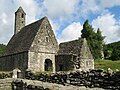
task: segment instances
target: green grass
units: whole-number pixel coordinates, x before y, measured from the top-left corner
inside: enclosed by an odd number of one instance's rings
[[[110,68],[115,71],[117,69],[119,69],[120,71],[120,60],[118,61],[104,60],[95,60],[95,69],[101,69],[108,70],[106,69]]]

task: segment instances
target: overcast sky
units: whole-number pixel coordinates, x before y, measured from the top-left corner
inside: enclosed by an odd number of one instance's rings
[[[73,40],[79,38],[81,34],[82,26],[85,20],[88,19],[90,23],[95,29],[100,28],[100,31],[101,29],[103,35],[106,36],[105,41],[105,43],[109,43],[113,42],[120,41],[120,0],[0,0],[0,43],[7,44],[11,37],[12,37],[14,30],[14,12],[19,8],[17,7],[22,6],[27,15],[26,18],[26,24],[29,24],[37,20],[43,18],[41,17],[47,16],[50,22],[51,23],[56,36],[59,42],[59,43],[65,41]]]

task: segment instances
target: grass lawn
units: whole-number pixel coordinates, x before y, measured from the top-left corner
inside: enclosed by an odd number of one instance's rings
[[[101,69],[108,70],[106,69],[111,68],[113,70],[119,69],[120,71],[120,60],[118,61],[104,60],[95,60],[95,69]]]

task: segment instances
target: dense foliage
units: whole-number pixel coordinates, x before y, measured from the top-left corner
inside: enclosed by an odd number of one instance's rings
[[[83,26],[83,30],[81,31],[82,33],[81,37],[84,38],[86,38],[88,42],[88,44],[93,55],[94,59],[102,59],[103,58],[103,54],[102,56],[103,52],[102,54],[103,48],[103,42],[104,38],[101,33],[100,29],[98,28],[97,32],[96,33],[90,24],[89,24],[88,20],[86,20]]]
[[[0,57],[5,51],[6,45],[2,44],[0,44]]]
[[[105,59],[116,60],[120,60],[120,40],[119,42],[115,42],[110,44],[105,45],[104,49],[104,53]]]

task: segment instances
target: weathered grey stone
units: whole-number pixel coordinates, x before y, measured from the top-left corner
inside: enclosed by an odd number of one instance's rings
[[[90,69],[94,69],[94,60],[92,56],[91,52],[87,44],[87,42],[85,38],[79,38],[78,40],[68,41],[70,42],[61,43],[59,46],[58,56],[56,56],[56,60],[57,58],[56,63],[57,61],[56,66],[58,71],[61,66],[59,65],[61,65],[65,68],[62,70],[85,70],[85,71]]]
[[[85,70],[94,69],[94,61],[91,53],[87,44],[87,42],[85,38],[80,38],[77,40],[69,41],[71,42],[61,43],[59,46],[57,41],[51,26],[49,21],[47,17],[43,17],[43,18],[37,21],[26,26],[25,25],[25,15],[26,15],[21,6],[16,12],[15,15],[15,33],[9,42],[6,48],[6,51],[4,55],[0,57],[0,70],[3,71],[12,71],[16,68],[17,68],[22,71],[20,72],[23,74],[23,78],[25,75],[25,71],[28,69],[33,72],[35,73],[38,72],[43,72],[48,71],[53,72],[60,71],[61,68],[64,67],[62,70],[64,71],[75,70]]]
[[[0,79],[0,90],[12,90],[11,83],[13,80],[14,79],[9,78],[7,79]]]
[[[51,90],[105,90],[101,88],[87,88],[83,86],[78,87],[80,86],[75,86],[71,85],[65,86],[59,84],[51,83],[44,82],[32,80],[23,80],[22,78],[22,80],[25,84],[26,81],[27,85],[29,85],[34,86],[32,87],[39,86],[44,87],[44,89],[47,88]],[[20,81],[21,79],[16,79]]]
[[[15,12],[15,27],[14,34],[17,34],[25,25],[25,18],[26,14],[23,10],[22,7],[18,7],[20,8]]]

